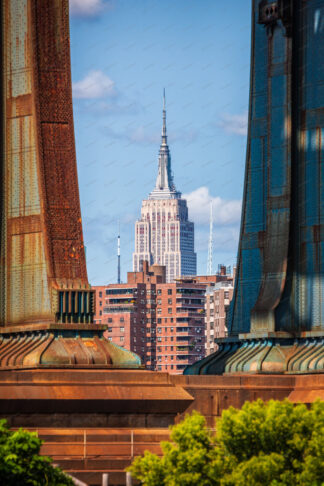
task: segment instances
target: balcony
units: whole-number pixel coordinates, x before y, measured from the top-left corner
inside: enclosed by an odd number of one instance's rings
[[[126,306],[120,307],[122,306],[118,306],[114,307],[104,307],[103,310],[103,314],[118,313],[133,313],[137,312],[137,308],[132,306]]]

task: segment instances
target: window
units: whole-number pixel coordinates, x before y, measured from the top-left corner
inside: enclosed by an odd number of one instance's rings
[[[161,318],[158,318],[157,321],[158,324],[161,324],[162,320]]]
[[[168,308],[168,313],[171,314],[172,314],[172,308]]]
[[[108,331],[109,333],[112,332],[112,327],[108,327]]]
[[[157,311],[158,314],[161,314],[161,308],[158,308]]]
[[[170,319],[171,323],[173,323],[173,318]]]
[[[120,336],[120,341],[123,342],[124,340],[124,336]]]
[[[161,305],[162,302],[161,299],[157,299],[157,304],[160,305]]]
[[[171,351],[173,351],[173,346],[170,347]]]
[[[157,292],[158,295],[161,295],[161,291],[162,293],[161,289],[158,289]]]
[[[102,316],[102,310],[100,310],[99,313],[100,316]]]
[[[174,330],[174,328],[172,327],[170,329],[172,333]]]
[[[99,298],[102,298],[102,291],[100,291],[99,294]]]
[[[162,328],[160,327],[158,327],[157,330],[158,333],[162,333]]]
[[[120,327],[120,332],[124,333],[124,327]]]
[[[158,342],[162,342],[162,338],[160,337],[158,337],[157,340]]]
[[[172,305],[172,300],[170,297],[168,300],[168,305]]]
[[[134,342],[136,342],[136,335],[133,339]]]
[[[108,323],[114,322],[113,321],[113,320],[110,316],[108,319]]]
[[[124,317],[120,317],[120,322],[124,322]]]
[[[102,306],[102,301],[99,301],[99,305]]]
[[[172,295],[172,289],[168,289],[168,295]]]

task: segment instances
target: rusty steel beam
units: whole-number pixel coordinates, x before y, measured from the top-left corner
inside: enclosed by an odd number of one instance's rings
[[[252,37],[249,116],[245,179],[237,269],[234,293],[227,322],[229,339],[217,340],[219,351],[185,370],[186,374],[257,373],[324,373],[324,179],[323,174],[324,138],[324,72],[322,65],[324,46],[324,0],[305,2],[301,0],[252,0]]]
[[[0,352],[0,367],[68,366],[141,367],[137,356],[109,343],[103,336],[104,329],[93,324],[95,298],[87,277],[78,184],[73,121],[70,59],[69,8],[68,0],[0,0],[1,40],[1,84],[0,241]]]

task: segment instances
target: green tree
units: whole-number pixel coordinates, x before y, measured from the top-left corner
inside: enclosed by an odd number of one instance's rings
[[[161,457],[146,451],[143,457],[136,458],[128,469],[145,486],[247,486],[324,486],[324,402],[316,401],[309,410],[304,404],[294,405],[287,400],[281,401],[271,401],[267,403],[259,400],[251,403],[246,402],[241,410],[231,408],[223,412],[222,417],[217,423],[217,431],[214,435],[207,429],[205,419],[196,412],[189,416],[181,423],[173,427],[171,433],[171,442],[161,442],[163,455]]]
[[[8,427],[6,420],[0,420],[0,484],[8,486],[28,485],[39,486],[73,486],[73,481],[58,468],[53,467],[52,460],[48,457],[39,455],[42,442],[35,434],[22,429],[15,431],[11,431]]]

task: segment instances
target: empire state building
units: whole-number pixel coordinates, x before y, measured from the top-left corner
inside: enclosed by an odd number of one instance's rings
[[[146,260],[151,264],[166,265],[166,277],[169,282],[182,275],[196,275],[196,254],[194,250],[194,224],[188,220],[187,200],[181,198],[181,193],[175,189],[171,167],[171,157],[167,141],[166,124],[165,93],[163,99],[163,114],[162,137],[159,154],[158,173],[155,187],[148,197],[142,202],[141,217],[135,224],[135,251],[133,255],[133,271],[140,271],[142,261]]]

